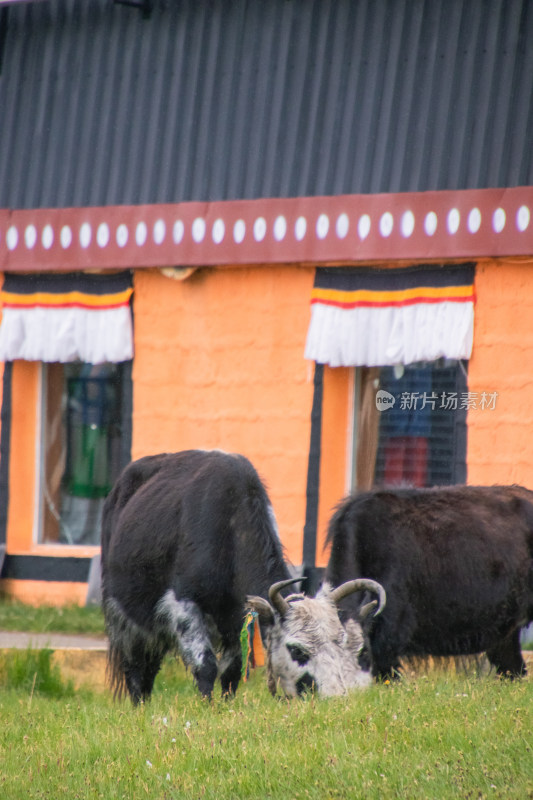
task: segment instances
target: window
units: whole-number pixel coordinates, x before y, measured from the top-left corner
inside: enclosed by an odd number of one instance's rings
[[[305,352],[307,358],[332,367],[355,367],[356,380],[352,485],[364,490],[376,485],[396,485],[426,486],[464,482],[466,478],[466,367],[472,351],[474,324],[475,285],[475,263],[442,265],[415,265],[393,269],[366,267],[317,269],[311,297],[311,316]]]
[[[465,362],[451,359],[440,359],[433,362],[422,362],[405,366],[360,368],[356,370],[356,398],[354,488],[368,489],[374,486],[396,486],[405,485],[421,487],[465,482],[466,476],[466,398],[467,388]]]
[[[101,517],[104,499],[110,490],[122,467],[129,459],[130,436],[129,405],[131,395],[130,362],[93,364],[79,362],[42,364],[42,390],[40,495],[38,504],[39,522],[39,541],[43,543],[99,544]]]
[[[21,366],[27,364],[39,365],[39,390],[37,482],[35,512],[31,515],[33,528],[38,530],[37,540],[41,543],[98,544],[103,501],[117,477],[120,467],[129,461],[131,433],[131,366],[133,355],[133,325],[131,303],[133,282],[130,270],[106,274],[53,272],[5,275],[1,293],[2,321],[0,328],[0,362],[21,362],[20,380],[28,389],[21,398],[23,407],[35,403],[36,373]],[[29,465],[20,463],[16,492],[24,492],[23,472]],[[28,432],[20,413],[15,415],[18,437]],[[24,539],[27,524],[18,533]]]

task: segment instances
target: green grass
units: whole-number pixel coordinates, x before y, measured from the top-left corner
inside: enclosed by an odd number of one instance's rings
[[[215,698],[211,703],[201,700],[185,670],[169,660],[159,674],[152,702],[135,709],[127,702],[113,703],[109,695],[86,693],[56,699],[42,692],[4,687],[0,694],[0,796],[14,800],[32,798],[81,798],[177,800],[263,798],[327,800],[331,798],[363,799],[414,798],[496,798],[520,800],[533,797],[533,679],[511,682],[489,677],[478,678],[435,671],[391,685],[376,685],[366,692],[330,699],[309,698],[297,701],[273,700],[266,690],[264,672],[257,669],[231,702]]]
[[[0,686],[4,689],[17,689],[31,696],[35,693],[57,698],[74,696],[74,690],[72,682],[64,682],[59,667],[52,662],[53,651],[45,648],[39,650],[21,650],[5,651],[0,654]]]
[[[101,608],[97,606],[82,607],[74,605],[64,607],[44,606],[35,607],[4,597],[0,596],[0,630],[42,633],[69,633],[99,635],[104,635],[104,622]]]
[[[2,653],[0,667],[0,796],[11,800],[41,798],[114,798],[169,800],[265,798],[373,800],[404,797],[408,799],[501,798],[505,800],[533,799],[533,677],[517,682],[500,681],[493,676],[431,671],[392,685],[374,685],[369,691],[331,700],[312,697],[299,701],[273,700],[267,692],[263,670],[256,670],[233,701],[202,701],[182,666],[168,658],[157,679],[153,700],[136,710],[128,702],[114,703],[108,693],[74,690],[52,663],[50,650]],[[34,608],[8,600],[0,600],[0,629],[97,634],[105,631],[100,608]]]

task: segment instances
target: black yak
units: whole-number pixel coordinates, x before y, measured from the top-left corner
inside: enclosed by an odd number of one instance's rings
[[[369,632],[373,675],[384,678],[398,673],[401,658],[474,654],[485,652],[498,673],[518,676],[527,672],[520,648],[520,629],[533,619],[533,493],[519,486],[476,487],[472,486],[454,486],[428,489],[379,489],[354,495],[341,502],[330,522],[327,540],[332,547],[325,577],[334,587],[360,575],[378,581],[387,592],[387,605]],[[351,596],[344,601],[341,616],[357,618],[359,601]]]
[[[193,675],[201,694],[209,696],[219,675],[223,694],[235,692],[241,675],[242,658],[240,640],[246,595],[252,592],[266,596],[272,583],[289,577],[268,495],[252,464],[245,457],[216,451],[195,450],[145,457],[126,466],[105,502],[102,529],[102,583],[103,605],[109,641],[108,665],[112,687],[119,695],[126,689],[135,703],[148,698],[165,653],[176,649]]]

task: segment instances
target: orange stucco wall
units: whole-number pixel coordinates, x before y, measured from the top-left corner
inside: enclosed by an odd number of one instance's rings
[[[75,605],[85,606],[87,595],[87,583],[62,581],[60,582],[48,581],[5,579],[0,582],[1,591],[12,598],[33,606],[46,605],[54,606]]]
[[[488,260],[478,263],[476,271],[476,297],[473,356],[470,361],[468,383],[470,392],[480,397],[482,392],[498,392],[494,409],[475,409],[468,412],[467,481],[472,484],[519,483],[533,489],[533,261],[507,260]]]
[[[303,358],[314,268],[291,266],[260,266],[245,268],[200,269],[184,281],[170,279],[155,269],[135,271],[135,356],[133,370],[133,459],[152,453],[199,447],[241,452],[250,458],[267,484],[288,558],[295,564],[301,564],[314,367]],[[474,351],[469,366],[469,391],[479,400],[482,393],[498,393],[495,407],[468,411],[467,482],[484,484],[517,482],[533,488],[533,460],[530,455],[533,422],[533,262],[485,260],[477,265]],[[8,553],[65,554],[65,548],[36,545],[33,540],[36,458],[36,412],[39,365],[15,361],[12,380],[13,402],[10,463],[10,500],[7,536]],[[317,552],[317,564],[325,566],[324,540],[331,511],[346,491],[352,428],[351,370],[324,368],[324,381]],[[85,584],[47,585],[25,581],[4,581],[4,589],[29,601],[84,602]],[[90,556],[95,548],[74,549],[69,554]]]
[[[39,365],[35,362],[16,361],[12,373],[12,403],[9,475],[9,501],[7,531],[7,549],[9,553],[29,552],[33,545],[33,528],[35,509],[35,489],[37,477],[36,463],[37,413],[39,394]]]
[[[260,267],[199,270],[184,281],[173,280],[152,269],[135,272],[135,353],[133,377],[133,431],[132,454],[133,459],[152,453],[193,448],[218,448],[247,455],[258,470],[268,488],[288,558],[295,564],[301,563],[314,367],[304,360],[304,348],[309,318],[309,300],[314,274],[312,267]]]
[[[353,375],[353,370],[345,368],[334,368],[324,367],[324,375],[321,444],[320,486],[317,533],[316,564],[322,567],[326,566],[329,554],[324,548],[329,520],[335,507],[347,492],[347,480],[349,468],[349,450],[352,444],[352,415],[351,394]]]

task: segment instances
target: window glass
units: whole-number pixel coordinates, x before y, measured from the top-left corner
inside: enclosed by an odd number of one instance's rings
[[[355,482],[356,488],[367,489],[376,486],[428,486],[461,483],[466,480],[466,399],[467,393],[466,370],[464,362],[442,359],[434,362],[427,362],[404,366],[360,369],[358,376],[358,404]]]
[[[121,468],[122,461],[124,370],[124,364],[103,364],[97,365],[76,362],[64,364],[54,363],[43,365],[43,406],[40,521],[39,541],[78,544],[99,544],[102,505]]]

